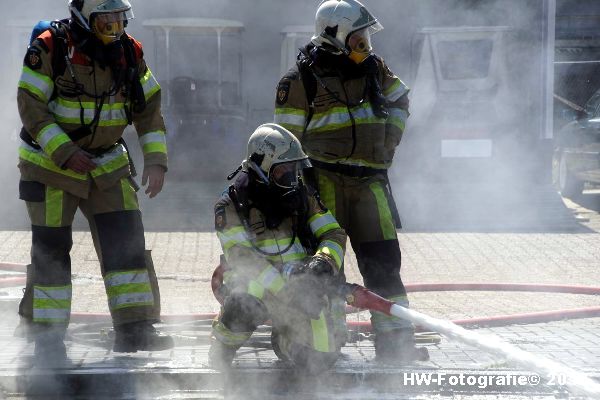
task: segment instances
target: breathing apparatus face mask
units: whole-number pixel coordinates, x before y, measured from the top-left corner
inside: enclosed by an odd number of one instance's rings
[[[105,45],[118,41],[125,32],[125,28],[129,19],[133,18],[131,11],[125,11],[123,12],[94,14],[92,25],[92,29],[96,37]]]
[[[346,48],[350,51],[349,58],[357,64],[359,64],[372,54],[371,36],[383,29],[382,25],[378,23],[375,24],[352,33],[348,36],[346,43]]]

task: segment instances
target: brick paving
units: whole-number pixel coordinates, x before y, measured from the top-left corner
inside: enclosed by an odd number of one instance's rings
[[[481,282],[537,283],[600,286],[600,218],[594,209],[566,201],[570,211],[586,229],[561,233],[401,232],[400,239],[403,255],[403,278],[406,283]],[[209,280],[220,253],[220,244],[213,233],[200,231],[174,232],[151,231],[146,234],[147,247],[151,249],[161,285],[164,314],[183,314],[218,311],[218,304],[211,293]],[[110,350],[110,328],[107,324],[89,327],[73,324],[69,331],[75,340],[69,343],[69,355],[78,370],[126,368],[130,370],[149,368],[177,371],[187,369],[207,371],[206,327],[199,330],[186,325],[166,326],[166,329],[188,333],[179,335],[177,348],[171,351],[151,354],[143,353],[127,356],[113,354]],[[600,306],[600,298],[596,296],[548,293],[476,292],[410,293],[411,308],[439,318],[455,319],[571,308]],[[600,317],[526,325],[515,325],[478,330],[496,335],[523,349],[555,360],[594,376],[600,376]],[[74,279],[73,312],[108,312],[97,258],[88,232],[75,232],[72,255]],[[414,367],[422,370],[511,371],[516,367],[478,350],[444,339],[439,345],[430,344],[431,361]],[[17,375],[32,351],[25,341],[10,336],[16,320],[10,311],[0,331],[0,342],[4,349],[0,354],[0,376]],[[352,370],[354,374],[384,371],[372,362],[373,348],[370,339],[349,344],[344,350],[345,356],[336,366],[337,374]],[[5,230],[0,232],[0,262],[27,263],[29,259],[30,232]],[[272,351],[248,348],[241,352],[236,363],[243,368],[261,367],[270,370],[278,367]],[[15,308],[19,290],[2,289],[0,295],[4,307],[3,314]],[[346,268],[349,281],[361,283],[353,253],[349,251],[346,258]],[[81,339],[93,337],[92,343]]]

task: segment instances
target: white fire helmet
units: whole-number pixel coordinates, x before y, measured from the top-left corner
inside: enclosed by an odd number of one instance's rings
[[[69,0],[69,8],[77,23],[89,32],[93,33],[106,44],[117,39],[123,34],[127,21],[134,18],[131,5],[129,0]]]
[[[272,123],[267,123],[258,127],[249,138],[247,149],[247,157],[242,164],[242,169],[246,171],[253,170],[264,184],[272,183],[283,188],[292,188],[298,185],[300,176],[303,169],[311,166],[307,156],[302,149],[300,142],[291,132],[279,125]]]
[[[324,48],[336,54],[345,54],[349,57],[353,53],[369,54],[371,50],[370,39],[371,35],[383,29],[383,27],[364,5],[356,0],[324,0],[317,9],[315,21],[315,34],[312,38],[312,44]],[[359,54],[351,58],[356,62],[361,62],[365,57]],[[350,41],[353,36],[354,40]]]

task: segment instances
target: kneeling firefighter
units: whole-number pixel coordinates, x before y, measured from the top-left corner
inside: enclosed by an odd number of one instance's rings
[[[318,372],[335,364],[346,338],[344,301],[327,290],[329,284],[344,281],[343,268],[346,234],[320,200],[316,191],[305,183],[303,172],[310,164],[297,139],[286,129],[276,124],[264,124],[256,129],[249,139],[246,159],[229,180],[241,171],[235,182],[222,196],[215,206],[215,227],[221,243],[227,268],[224,277],[226,291],[221,313],[213,325],[213,340],[209,355],[213,367],[221,369],[230,366],[237,349],[244,344],[259,325],[270,319],[273,325],[272,343],[277,356],[309,372]]]

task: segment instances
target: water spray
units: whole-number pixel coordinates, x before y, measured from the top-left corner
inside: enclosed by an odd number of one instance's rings
[[[600,398],[600,385],[580,372],[544,357],[534,355],[505,342],[496,337],[467,330],[449,321],[435,318],[400,306],[375,294],[364,287],[354,284],[346,284],[342,289],[348,303],[354,307],[376,311],[407,320],[433,331],[437,332],[449,338],[454,339],[469,345],[506,358],[510,361],[522,367],[536,372],[543,376],[564,376],[566,380],[566,386],[579,393],[596,398]]]

